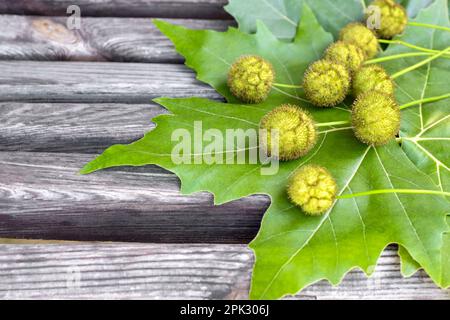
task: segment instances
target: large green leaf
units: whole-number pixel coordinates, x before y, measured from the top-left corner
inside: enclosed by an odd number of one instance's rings
[[[438,102],[420,105],[404,111],[401,131],[402,147],[407,155],[419,169],[428,174],[432,178],[442,191],[450,191],[450,135],[450,127],[449,100],[443,100]],[[396,97],[401,104],[410,101],[446,94],[450,92],[450,85],[446,79],[450,79],[450,59],[438,59],[414,71],[396,79]],[[450,33],[442,30],[413,27],[408,27],[402,35],[396,38],[416,45],[431,49],[442,50],[450,46]],[[437,0],[430,7],[420,12],[414,21],[424,23],[433,24],[450,27],[448,12],[448,2],[444,0]],[[390,73],[394,73],[423,59],[412,57],[385,63],[385,67]],[[382,54],[386,56],[408,52],[413,50],[401,45],[392,45]],[[401,254],[404,266],[410,266],[412,271],[414,265],[407,259],[405,254]],[[450,251],[450,246],[444,246],[443,251]],[[450,270],[450,264],[443,265]]]
[[[441,287],[446,288],[450,286],[450,233],[444,233],[443,249],[441,253],[442,257],[442,270]],[[421,267],[419,263],[413,259],[405,248],[401,247],[399,249],[399,255],[401,259],[401,266],[402,276],[409,277],[416,273]],[[447,219],[447,223],[450,227],[450,216]]]
[[[432,4],[434,0],[400,0],[396,2],[398,2],[406,8],[409,17],[416,17],[417,14],[423,9],[427,7]],[[450,7],[449,9],[449,15],[450,13]]]
[[[297,27],[299,23],[301,9],[303,0],[279,0],[275,1],[271,0],[248,0],[244,1],[238,0],[230,0],[228,5],[224,6],[225,10],[233,16],[239,24],[240,31],[251,33],[256,32],[256,28],[257,20],[263,22],[272,33],[274,35],[280,39],[290,40],[294,38],[296,34]]]
[[[255,32],[258,20],[266,24],[275,36],[281,39],[290,40],[296,35],[296,31],[301,15],[301,10],[303,3],[307,3],[310,8],[312,9],[318,20],[325,30],[336,36],[341,28],[350,22],[361,20],[363,16],[363,6],[361,0],[248,0],[244,1],[240,0],[230,0],[225,9],[238,21],[240,30],[244,32],[251,33]]]
[[[421,267],[419,263],[413,259],[406,249],[400,246],[398,250],[398,252],[401,262],[401,272],[404,277],[410,277],[416,273],[417,271],[421,269]]]
[[[342,0],[248,0],[244,1],[240,0],[230,0],[225,9],[238,21],[240,30],[244,32],[251,33],[255,32],[258,19],[266,24],[273,34],[280,39],[286,40],[290,40],[296,35],[296,29],[300,19],[300,12],[303,2],[306,2],[312,9],[317,18],[326,31],[330,32],[336,37],[342,27],[350,22],[362,20],[365,6],[369,5],[374,0]],[[397,1],[405,7],[410,17],[415,17],[420,10],[429,6],[434,0],[401,0]]]
[[[277,298],[285,294],[294,293],[305,286],[322,278],[327,278],[333,283],[338,283],[342,276],[353,267],[358,266],[370,274],[380,253],[387,244],[394,242],[402,244],[429,273],[438,276],[440,271],[441,232],[445,231],[443,219],[449,204],[441,198],[421,196],[388,195],[339,201],[327,215],[321,218],[306,217],[288,202],[285,193],[286,180],[295,168],[310,162],[325,165],[335,175],[343,193],[358,192],[373,188],[413,188],[434,189],[431,180],[416,169],[404,155],[395,143],[385,148],[371,149],[358,143],[348,131],[333,132],[322,135],[318,146],[308,158],[281,164],[279,173],[274,176],[260,176],[260,165],[175,165],[171,160],[171,152],[175,143],[170,141],[173,131],[184,128],[193,134],[193,122],[202,119],[204,129],[216,129],[224,133],[227,128],[255,129],[255,120],[261,117],[260,110],[246,106],[233,105],[192,98],[188,99],[161,99],[157,101],[173,113],[155,118],[157,128],[136,143],[111,147],[84,168],[84,173],[112,166],[157,164],[176,173],[182,181],[182,192],[186,194],[204,190],[213,192],[218,202],[231,200],[248,194],[263,193],[271,196],[272,204],[263,221],[262,229],[252,245],[257,257],[252,289],[252,298]],[[191,157],[196,158],[201,154],[195,152]],[[429,208],[425,214],[423,208]]]
[[[348,270],[358,267],[370,274],[373,270],[380,253],[388,243],[398,243],[407,248],[414,260],[419,262],[430,275],[439,283],[442,263],[440,253],[442,242],[441,232],[445,229],[443,217],[448,209],[448,203],[443,199],[433,199],[421,196],[385,195],[377,197],[340,200],[325,216],[314,219],[298,219],[298,210],[292,206],[281,193],[264,217],[260,233],[251,245],[256,254],[256,262],[253,279],[252,290],[252,298],[277,298],[287,293],[295,293],[300,289],[320,279],[328,279],[332,284],[337,284]],[[356,163],[344,174],[338,175],[342,193],[353,193],[369,189],[394,188],[416,188],[420,186],[433,189],[433,183],[413,166],[394,142],[388,147],[367,149]],[[333,171],[339,169],[333,167],[334,163],[327,162],[326,166]],[[434,201],[433,207],[424,212],[423,207],[428,206]]]
[[[415,17],[418,13],[418,12],[424,8],[428,7],[433,1],[434,0],[399,0],[401,1],[396,1],[405,7],[407,11],[409,17]]]
[[[299,83],[307,64],[320,57],[323,50],[332,40],[332,36],[323,30],[308,7],[303,7],[301,21],[294,41],[290,43],[279,41],[260,23],[256,34],[248,34],[232,29],[224,33],[209,31],[194,31],[157,21],[158,27],[171,38],[179,52],[185,56],[187,65],[196,70],[199,79],[215,87],[230,103],[222,103],[195,98],[185,99],[157,99],[172,113],[154,118],[157,128],[133,144],[112,146],[85,167],[81,172],[86,173],[113,166],[156,164],[178,174],[182,183],[182,192],[186,194],[205,190],[214,193],[216,203],[222,203],[253,194],[266,194],[271,197],[272,203],[263,220],[260,232],[251,245],[256,255],[256,260],[251,293],[252,298],[277,298],[297,291],[314,282],[324,278],[335,284],[352,268],[359,267],[370,275],[382,250],[390,243],[398,243],[406,248],[412,259],[420,264],[437,283],[443,283],[442,233],[449,230],[445,220],[450,204],[442,197],[390,194],[337,201],[331,210],[321,217],[307,217],[287,200],[285,187],[290,174],[297,168],[308,163],[316,163],[327,167],[336,178],[341,194],[390,188],[439,190],[430,177],[419,171],[395,142],[383,148],[370,148],[358,142],[350,130],[323,129],[318,144],[309,155],[299,160],[281,163],[277,175],[261,175],[261,164],[174,164],[171,157],[173,149],[179,141],[172,141],[172,133],[182,128],[193,137],[197,134],[195,122],[202,120],[203,131],[213,128],[219,136],[226,135],[227,129],[257,129],[262,116],[280,103],[288,102],[300,104],[309,109],[318,122],[348,119],[350,114],[345,104],[335,108],[315,109],[305,102],[301,92],[273,90],[266,103],[258,105],[240,105],[231,95],[226,86],[227,73],[230,63],[242,54],[258,54],[273,62],[278,82]],[[211,154],[197,145],[193,147],[189,155],[193,162]],[[225,154],[237,152],[234,144]]]
[[[450,190],[450,144],[450,125],[449,100],[440,100],[442,101],[426,104],[422,104],[408,109],[403,112],[403,119],[400,136],[402,137],[402,147],[406,153],[421,170],[430,175],[443,190]],[[450,77],[450,59],[437,59],[418,69],[396,79],[396,96],[400,104],[407,103],[408,101],[448,94],[450,90],[450,85],[447,81]],[[395,39],[405,41],[409,43],[431,49],[442,50],[450,46],[450,33],[445,31],[424,28],[408,27],[403,35]],[[448,2],[444,0],[439,0],[427,9],[422,11],[415,21],[417,22],[433,24],[450,27],[448,12]],[[384,63],[384,67],[392,74],[406,67],[419,62],[425,58],[410,57]],[[408,52],[413,52],[413,50],[401,45],[392,45],[382,54],[386,56]]]
[[[230,63],[243,54],[258,54],[271,61],[276,72],[276,78],[278,82],[295,84],[300,82],[303,74],[309,63],[317,59],[332,40],[331,36],[322,29],[309,8],[304,8],[302,22],[299,26],[296,38],[292,43],[282,42],[273,37],[264,25],[260,25],[256,34],[246,34],[232,28],[225,32],[191,30],[156,20],[157,27],[172,39],[178,51],[185,56],[187,65],[196,70],[198,79],[210,84],[230,102],[239,103],[231,94],[226,84]],[[311,112],[319,123],[330,120],[349,120],[351,114],[345,105],[335,108],[315,108],[309,105],[302,95],[302,91],[273,89],[267,100],[262,104],[245,106],[210,102],[200,99],[178,100],[160,100],[162,104],[174,113],[181,113],[190,110],[188,114],[183,113],[182,118],[189,120],[186,128],[191,130],[194,120],[202,120],[204,129],[218,129],[224,131],[228,128],[257,129],[260,118],[266,113],[281,103],[291,103],[300,104]],[[218,174],[227,173],[217,185],[217,177],[209,171],[215,171],[216,166],[177,166],[172,164],[170,154],[173,144],[161,144],[159,140],[152,141],[152,132],[142,140],[129,146],[133,148],[142,146],[147,150],[168,156],[164,157],[157,156],[160,164],[179,175],[182,181],[182,191],[188,193],[196,191],[198,183],[206,183],[204,189],[214,193],[216,203],[221,203],[255,193],[265,193],[267,184],[271,177],[265,177],[264,181],[248,183],[253,177],[260,177],[259,166],[245,166],[221,165],[217,170]],[[112,165],[135,165],[153,163],[144,152],[142,158],[130,157],[128,147],[118,146],[109,149],[100,157],[86,167],[86,172]],[[173,130],[183,123],[172,117],[162,117],[154,120],[159,126]],[[357,157],[362,147],[351,135],[347,133],[352,138],[354,151],[349,151],[349,157]],[[286,165],[286,175],[300,163],[294,161]],[[206,176],[191,182],[191,177],[207,172]],[[189,172],[189,177],[183,182],[183,172]],[[332,131],[327,136],[338,135],[339,131]],[[222,185],[228,185],[225,193]],[[243,179],[235,179],[243,174]],[[275,183],[279,184],[279,177]]]

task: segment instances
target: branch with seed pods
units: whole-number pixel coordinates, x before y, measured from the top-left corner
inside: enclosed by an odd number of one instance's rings
[[[290,161],[305,156],[315,147],[319,133],[316,128],[328,127],[339,130],[336,126],[351,125],[340,129],[352,129],[357,139],[363,143],[373,147],[382,146],[397,138],[399,132],[401,119],[401,110],[420,104],[430,103],[450,98],[450,93],[410,102],[401,106],[396,102],[394,80],[439,58],[450,58],[450,47],[441,51],[419,47],[400,40],[388,40],[404,31],[406,26],[423,27],[446,31],[450,31],[450,28],[421,23],[409,22],[404,8],[392,0],[376,0],[371,4],[380,8],[382,22],[376,32],[359,23],[350,23],[341,30],[339,40],[328,47],[322,59],[311,64],[304,75],[302,84],[295,85],[276,83],[274,68],[270,62],[258,56],[242,56],[232,66],[228,75],[228,85],[232,94],[243,102],[250,103],[263,103],[273,88],[302,89],[308,101],[314,106],[322,108],[333,107],[343,102],[349,93],[355,98],[350,120],[316,123],[307,111],[296,105],[284,104],[275,108],[263,117],[259,128],[267,130],[268,137],[273,129],[278,131],[278,156],[280,161]],[[405,193],[450,196],[449,192],[426,190],[402,189],[392,189],[374,190],[341,196],[336,196],[338,188],[334,179],[327,169],[313,164],[309,164],[298,169],[292,174],[287,189],[287,193],[292,203],[302,208],[305,213],[311,215],[321,215],[328,211],[337,199],[344,199],[390,193]],[[424,60],[390,75],[378,63],[401,58],[427,56]],[[378,58],[374,58],[380,50],[380,44],[396,44],[408,47],[418,51]],[[273,141],[261,139],[260,147],[269,157]]]

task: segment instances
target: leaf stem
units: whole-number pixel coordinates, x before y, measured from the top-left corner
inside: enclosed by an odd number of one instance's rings
[[[336,121],[334,122],[320,123],[316,123],[316,125],[314,126],[319,127],[333,126],[338,125],[348,124],[351,122],[349,121]]]
[[[420,62],[402,70],[392,75],[391,78],[394,79],[403,75],[420,67],[434,60],[450,51],[450,47],[448,47],[448,48],[424,60]]]
[[[450,98],[450,93],[444,95],[433,97],[422,99],[410,102],[399,107],[401,110],[415,105],[433,102],[438,101],[445,99]]]
[[[364,192],[348,194],[337,196],[337,199],[348,199],[358,197],[374,195],[381,194],[397,193],[398,194],[414,194],[433,195],[437,195],[450,196],[450,192],[438,191],[431,190],[411,189],[382,189],[378,190],[373,190]]]
[[[363,8],[363,11],[364,13],[367,9],[367,7],[364,0],[361,0],[361,4]]]
[[[387,61],[398,59],[406,57],[423,56],[429,56],[433,54],[434,53],[422,52],[412,52],[410,53],[406,53],[393,55],[379,58],[367,60],[366,59],[365,64],[373,64],[382,62]]]
[[[294,88],[299,89],[297,88],[302,88],[302,86],[298,85],[293,85],[283,84],[277,83],[273,83],[273,86],[287,88]]]
[[[442,30],[450,32],[450,28],[437,25],[423,23],[413,22],[408,22],[409,27],[410,26],[413,26],[429,28],[435,29]]]
[[[414,45],[404,41],[400,40],[390,40],[381,39],[377,40],[381,43],[392,44],[397,44],[405,46],[419,51],[431,53],[438,53],[442,51],[431,49],[430,49]]]

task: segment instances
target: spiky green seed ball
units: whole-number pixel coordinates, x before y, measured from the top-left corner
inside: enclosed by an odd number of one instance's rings
[[[360,68],[363,63],[365,59],[365,55],[363,51],[358,47],[352,44],[341,41],[339,41],[329,46],[326,51],[324,57],[325,59],[338,62],[345,66],[351,73],[353,73]]]
[[[325,60],[319,60],[310,65],[304,76],[303,83],[303,87],[305,94],[310,102],[315,105],[321,107],[329,107],[334,106],[342,102],[345,98],[349,90],[351,79],[350,74],[342,64],[333,61]]]
[[[340,31],[340,40],[345,42],[350,43],[358,47],[363,50],[367,59],[369,59],[373,57],[377,54],[379,49],[378,40],[375,34],[369,29],[365,26],[360,23],[350,23]]]
[[[287,191],[289,198],[295,205],[300,206],[307,215],[321,215],[331,208],[336,197],[337,189],[337,185],[331,174],[323,167],[315,165],[306,165],[294,172],[289,182]]]
[[[272,87],[272,85],[275,75],[273,67],[269,62],[258,56],[251,55],[249,56],[243,56],[236,60],[231,67],[228,76],[228,85],[232,94],[243,102],[252,103],[259,103],[265,101]]]
[[[264,116],[260,123],[260,129],[266,129],[267,135],[266,139],[261,139],[261,146],[267,155],[271,156],[271,151],[274,143],[271,138],[273,130],[278,130],[278,145],[279,159],[283,161],[293,160],[305,155],[313,148],[317,140],[317,134],[314,122],[312,118],[308,113],[297,106],[293,105],[285,104],[274,109]]]
[[[387,95],[377,92],[370,92],[361,96],[354,102],[352,110],[352,121],[353,129],[357,138],[362,142],[369,145],[380,146],[385,144],[396,137],[400,127],[400,110],[395,100],[392,96]]]
[[[371,5],[379,7],[381,15],[380,28],[376,30],[377,34],[381,37],[387,39],[391,38],[403,32],[406,26],[408,21],[408,17],[406,11],[404,7],[398,4],[393,0],[374,0]]]
[[[394,96],[394,83],[389,75],[384,68],[378,65],[369,65],[361,68],[355,73],[353,77],[352,88],[354,97],[357,97],[361,95],[369,92],[376,91],[389,95]]]

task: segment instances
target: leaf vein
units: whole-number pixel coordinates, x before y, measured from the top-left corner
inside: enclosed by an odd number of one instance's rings
[[[311,232],[311,234],[301,246],[298,250],[296,250],[292,256],[281,266],[277,273],[273,276],[271,280],[259,298],[265,297],[264,296],[269,289],[285,267],[307,246],[313,237],[315,233],[319,230],[328,217],[330,213],[333,209],[335,205],[336,201],[335,201],[332,207],[326,212],[316,228]],[[356,167],[350,176],[344,187],[340,191],[339,195],[341,195],[351,182],[360,168],[370,149],[369,146],[364,153],[356,166]]]

